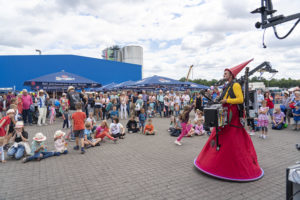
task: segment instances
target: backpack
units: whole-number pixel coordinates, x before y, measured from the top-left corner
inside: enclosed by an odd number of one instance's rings
[[[81,102],[81,101],[79,93],[75,92],[71,93],[70,94],[70,105],[71,107],[75,107],[76,104]]]
[[[135,111],[140,111],[141,107],[139,103],[136,103],[135,106]]]

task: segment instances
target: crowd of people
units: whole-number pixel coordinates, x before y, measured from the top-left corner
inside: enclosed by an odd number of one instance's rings
[[[30,155],[22,160],[26,162],[33,160],[39,160],[68,153],[68,144],[67,140],[75,141],[74,149],[79,150],[83,154],[86,148],[100,146],[102,140],[106,137],[115,143],[119,139],[124,139],[126,133],[142,133],[146,135],[156,135],[156,131],[151,118],[158,117],[170,118],[170,125],[168,130],[171,136],[178,137],[174,143],[181,146],[181,139],[186,136],[189,137],[196,135],[200,135],[210,134],[210,127],[205,127],[205,120],[203,110],[209,99],[217,100],[220,96],[220,90],[216,87],[206,91],[204,96],[199,92],[192,92],[188,90],[181,92],[172,90],[163,92],[161,89],[159,92],[149,91],[135,92],[130,90],[126,90],[118,92],[102,92],[88,93],[84,90],[77,92],[74,87],[70,86],[67,91],[59,96],[55,93],[50,96],[46,91],[40,90],[36,93],[30,93],[25,89],[17,95],[10,92],[3,94],[0,98],[0,150],[2,162],[5,162],[4,152],[7,151],[7,156],[20,159],[26,155]],[[250,135],[253,135],[254,131],[261,131],[260,137],[266,140],[269,124],[274,129],[280,130],[290,124],[292,117],[295,123],[294,130],[299,130],[300,110],[300,92],[296,91],[291,93],[285,90],[281,105],[274,106],[274,100],[270,92],[266,91],[257,90],[257,101],[259,106],[256,111],[257,115],[250,120],[248,130]],[[33,142],[29,145],[29,134],[25,131],[25,127],[34,125],[41,126],[52,125],[56,120],[56,118],[63,118],[62,129],[66,131],[57,130],[54,135],[55,151],[48,151],[45,142],[47,138],[43,133],[38,133],[32,138]],[[194,110],[196,116],[190,120],[190,112]],[[120,119],[124,120],[128,120],[126,125],[119,123]],[[95,125],[99,122],[99,126]]]

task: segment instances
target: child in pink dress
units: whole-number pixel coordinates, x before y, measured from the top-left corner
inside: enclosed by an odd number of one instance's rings
[[[53,123],[55,119],[56,111],[55,110],[55,106],[53,103],[52,106],[50,108],[50,124],[54,124]]]
[[[198,120],[195,126],[195,135],[199,135],[200,136],[204,135],[205,131],[203,127],[203,119],[198,119]]]
[[[268,126],[269,122],[268,115],[267,116],[269,108],[267,107],[267,103],[264,99],[264,101],[262,101],[262,106],[260,108],[258,114],[259,112],[258,119],[258,125],[261,129],[262,133],[259,137],[263,139],[266,139],[268,130]]]

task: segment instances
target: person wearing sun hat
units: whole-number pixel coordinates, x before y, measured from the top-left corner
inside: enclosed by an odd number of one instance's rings
[[[224,78],[227,82],[227,83],[220,97],[220,102],[224,108],[226,107],[228,111],[227,118],[228,116],[228,124],[223,127],[218,127],[218,138],[219,148],[217,148],[216,129],[214,128],[210,136],[199,155],[194,161],[194,165],[202,172],[216,178],[227,180],[244,182],[257,180],[263,177],[264,173],[258,162],[256,152],[251,139],[247,132],[242,125],[240,121],[240,117],[238,105],[243,103],[244,99],[241,86],[240,84],[234,81],[237,75],[252,59],[235,67],[225,69],[224,74]]]
[[[65,134],[63,131],[59,130],[55,132],[54,137],[54,141],[55,151],[57,154],[58,157],[61,154],[67,154],[68,152],[67,147],[67,143],[64,138]]]
[[[46,158],[54,156],[55,155],[59,155],[55,152],[48,152],[45,143],[46,139],[47,139],[45,135],[42,134],[44,133],[39,132],[38,134],[37,132],[33,138],[33,141],[31,147],[31,156],[23,159],[23,163],[25,163],[29,161],[36,160],[40,161],[42,159],[46,159]]]
[[[28,142],[28,134],[24,129],[24,125],[23,121],[17,121],[16,123],[12,137],[12,139],[14,142],[14,143],[8,150],[7,155],[11,157],[13,157],[17,160],[21,159],[26,151],[26,153],[30,153],[30,148]]]
[[[46,123],[47,107],[47,100],[49,100],[49,95],[45,91],[41,89],[37,94],[37,102],[39,114],[38,121],[37,125],[40,126],[41,126],[41,122],[43,125],[47,125]]]

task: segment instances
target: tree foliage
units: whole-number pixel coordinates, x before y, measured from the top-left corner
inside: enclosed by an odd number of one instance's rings
[[[250,77],[249,82],[264,82],[264,84],[268,87],[272,87],[289,88],[299,86],[300,86],[300,79],[297,79],[299,80],[289,78],[287,79],[284,78],[280,79],[274,79],[268,80],[262,77],[261,78],[255,76],[251,78]],[[218,80],[214,79],[210,80],[202,79],[197,79],[191,80],[189,79],[188,81],[203,85],[210,86],[214,85]],[[180,81],[184,82],[185,80],[185,78],[184,77],[179,80]]]

